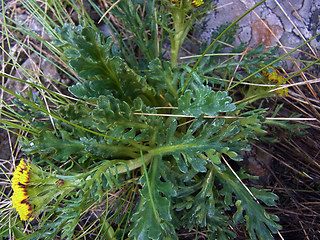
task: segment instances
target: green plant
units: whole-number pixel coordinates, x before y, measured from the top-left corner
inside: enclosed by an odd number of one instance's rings
[[[243,180],[251,177],[242,170],[235,172],[228,162],[241,161],[240,151],[249,150],[249,143],[264,134],[263,121],[264,109],[247,110],[247,104],[236,105],[226,91],[222,80],[230,78],[231,66],[235,66],[235,62],[230,62],[221,70],[221,62],[213,57],[208,58],[191,71],[191,64],[178,63],[178,53],[193,23],[206,10],[202,7],[196,15],[191,1],[166,2],[168,13],[162,5],[158,6],[153,2],[147,2],[145,20],[133,14],[135,9],[140,9],[143,5],[138,1],[122,1],[114,13],[124,17],[124,24],[134,35],[132,41],[117,42],[89,24],[74,26],[70,24],[55,28],[53,39],[54,52],[68,64],[78,79],[76,84],[68,88],[73,99],[52,92],[37,83],[29,84],[39,91],[44,90],[48,93],[38,97],[30,93],[25,97],[2,86],[0,87],[16,97],[14,104],[19,111],[15,116],[20,119],[20,130],[25,130],[31,134],[21,139],[22,148],[32,161],[28,167],[37,169],[39,177],[29,176],[32,180],[24,183],[31,209],[29,218],[35,217],[39,222],[27,236],[18,229],[21,223],[17,218],[11,219],[14,233],[25,238],[40,237],[55,239],[60,233],[62,238],[71,239],[82,238],[82,232],[76,226],[86,218],[91,209],[101,207],[101,213],[84,230],[95,232],[96,238],[117,239],[178,239],[178,231],[182,229],[197,229],[206,233],[208,239],[225,239],[234,238],[233,226],[244,222],[251,239],[272,239],[272,233],[277,233],[279,228],[277,216],[267,213],[262,205],[274,206],[278,196],[266,190],[245,187]],[[262,52],[259,47],[250,51],[241,63],[247,74],[251,74],[274,62],[273,50]],[[170,37],[172,46],[171,62],[163,60],[157,33],[158,23]],[[109,193],[119,194],[117,200],[109,202]],[[40,204],[35,204],[35,195],[46,199]],[[152,13],[152,8],[162,13],[162,20]],[[137,31],[139,25],[151,31],[150,36],[144,31]],[[222,47],[218,44],[212,51],[218,54]],[[143,59],[135,58],[136,46]],[[180,14],[191,21],[181,23]],[[174,29],[168,28],[171,15]],[[219,36],[231,39],[233,34],[227,34]],[[6,108],[8,116],[16,110]],[[237,80],[243,79],[243,75],[236,75]],[[212,90],[218,84],[220,91]],[[220,79],[211,82],[212,77]],[[134,199],[140,199],[135,206]],[[44,191],[48,187],[53,191]],[[183,32],[177,37],[177,32]]]

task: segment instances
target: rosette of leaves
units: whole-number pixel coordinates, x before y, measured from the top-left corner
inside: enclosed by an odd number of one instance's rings
[[[60,230],[65,238],[72,238],[77,224],[91,205],[103,201],[109,191],[115,191],[132,184],[140,185],[139,200],[132,212],[119,213],[118,222],[110,222],[116,229],[113,236],[127,236],[131,239],[178,239],[179,229],[197,229],[206,233],[209,239],[227,239],[236,237],[231,227],[239,223],[245,223],[247,231],[252,239],[272,239],[272,233],[276,233],[280,227],[277,223],[277,217],[267,213],[262,205],[273,206],[278,196],[265,190],[252,188],[248,191],[237,176],[244,178],[249,177],[241,171],[236,175],[221,158],[225,158],[231,161],[240,161],[239,151],[248,150],[248,142],[263,132],[259,112],[248,113],[236,118],[222,119],[223,115],[231,116],[240,111],[226,92],[216,91],[200,82],[194,82],[181,96],[177,71],[165,62],[155,59],[149,64],[149,72],[155,73],[142,76],[128,66],[121,56],[113,54],[112,40],[89,27],[74,27],[66,26],[58,31],[61,39],[56,44],[64,50],[68,62],[79,74],[80,82],[68,89],[79,100],[62,104],[57,108],[50,111],[55,127],[53,131],[50,121],[38,125],[35,116],[39,116],[39,108],[19,107],[25,110],[24,115],[40,133],[24,143],[26,153],[33,156],[34,162],[47,164],[62,174],[78,174],[85,180],[69,196],[61,196],[51,211],[50,224],[42,223],[39,232],[44,232],[48,235],[56,236]],[[103,215],[109,222],[111,213],[106,210]],[[42,104],[37,100],[34,105]]]

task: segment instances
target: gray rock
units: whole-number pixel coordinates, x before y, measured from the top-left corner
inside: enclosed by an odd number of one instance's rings
[[[48,81],[52,81],[49,79],[53,79],[57,81],[61,80],[60,79],[60,76],[57,69],[55,65],[48,60],[47,59],[43,59],[40,67],[43,72],[43,75],[47,78],[44,78]]]
[[[34,82],[34,78],[35,80],[38,76],[38,74],[35,74],[40,72],[39,62],[40,64],[40,58],[37,53],[32,53],[28,58],[28,59],[21,64],[21,67],[23,68],[18,68],[16,73],[15,76],[15,77],[32,82]],[[30,70],[32,71],[27,71]],[[24,70],[25,69],[27,70]]]
[[[40,36],[46,39],[49,39],[49,37],[48,33],[41,23],[34,17],[32,15],[24,13],[25,14],[16,14],[15,17],[15,21],[20,25],[30,30]],[[31,37],[32,40],[35,40],[35,38]]]
[[[313,36],[320,33],[320,0],[297,0],[293,1],[285,0],[267,0],[239,22],[239,28],[234,45],[244,42],[249,42],[249,46],[253,47],[261,43],[267,46],[271,46],[280,45],[293,48],[297,46]],[[201,41],[208,41],[212,32],[216,30],[220,25],[233,22],[255,4],[259,2],[258,0],[218,0],[216,5],[217,9],[212,11],[207,18],[207,24],[200,35]],[[320,37],[311,42],[311,46],[316,47],[319,52]],[[298,57],[296,52],[294,57]]]
[[[14,76],[25,81],[36,84],[42,83],[43,84],[47,84],[53,79],[60,82],[60,76],[58,72],[56,67],[49,61],[45,59],[41,58],[36,53],[32,53],[27,60],[22,63],[20,68],[18,68]],[[17,92],[21,92],[25,91],[25,89],[29,87],[29,84],[18,81],[19,80],[7,79],[5,86],[13,91]]]
[[[246,26],[242,28],[241,32],[239,32],[239,38],[241,42],[250,42],[251,38],[251,28],[250,26]]]
[[[99,26],[99,29],[107,36],[111,36],[110,32],[106,24],[103,24]]]
[[[277,3],[273,0],[266,0],[265,3],[268,8],[272,10],[277,7]]]
[[[301,44],[303,41],[302,39],[292,33],[284,32],[284,33],[281,39],[279,40],[283,43],[287,43],[283,46],[290,48],[294,48]],[[296,65],[294,65],[292,61],[288,61],[284,60],[283,63],[285,68],[289,70],[294,70],[296,69]],[[299,54],[299,52],[295,51],[288,57],[293,58],[298,58]]]

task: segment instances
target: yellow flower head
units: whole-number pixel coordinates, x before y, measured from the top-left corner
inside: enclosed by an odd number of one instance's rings
[[[28,201],[29,195],[28,197],[27,186],[29,183],[31,166],[29,162],[23,159],[22,159],[13,174],[13,177],[11,181],[12,183],[12,188],[14,192],[12,196],[12,206],[16,209],[20,216],[21,220],[26,220],[30,219],[31,220],[35,218],[32,215],[32,209],[31,205]]]
[[[282,84],[286,82],[286,79],[282,76],[280,75],[276,69],[272,67],[268,67],[268,72],[266,71],[261,72],[267,77],[267,80],[276,84]],[[276,90],[277,93],[282,96],[287,96],[288,94],[288,90],[287,88],[284,88]]]
[[[178,0],[169,0],[173,3],[178,3],[180,1]]]
[[[192,3],[192,4],[194,7],[198,7],[203,4],[204,4],[203,0],[193,0]]]
[[[22,159],[13,174],[13,178],[11,180],[12,188],[14,192],[11,198],[12,200],[12,205],[20,215],[21,220],[25,221],[28,220],[32,220],[42,212],[54,198],[55,200],[57,196],[71,191],[74,187],[74,181],[67,175],[67,180],[63,180],[64,176],[59,176],[52,173],[47,172],[43,171],[38,167],[27,160]]]

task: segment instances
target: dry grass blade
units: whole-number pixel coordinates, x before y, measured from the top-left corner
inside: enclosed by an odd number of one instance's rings
[[[270,187],[280,196],[279,206],[276,210],[281,220],[283,227],[282,233],[285,239],[319,239],[319,226],[320,212],[319,206],[320,198],[319,194],[320,178],[319,160],[320,152],[320,130],[319,122],[320,116],[319,111],[320,107],[319,94],[320,96],[318,67],[317,64],[301,72],[286,84],[270,91],[276,91],[282,88],[290,87],[289,96],[276,100],[284,103],[284,107],[276,118],[280,120],[295,112],[301,113],[303,118],[310,120],[310,122],[304,121],[300,123],[309,127],[302,136],[280,132],[274,129],[269,133],[277,139],[277,143],[273,144],[266,144],[260,143],[254,146],[261,148],[265,155],[270,156],[273,160],[272,166],[261,163],[270,173],[273,177],[273,182],[274,186]],[[282,69],[284,76],[288,77],[294,73],[300,71],[309,64],[318,61],[319,57],[317,50],[311,44],[307,43],[305,48],[296,50],[301,57],[305,56],[306,60],[295,58],[286,59],[292,62],[295,69],[293,73],[285,69]],[[299,29],[293,20],[283,7],[285,5],[291,6],[297,17],[302,21],[298,11],[293,6],[293,1],[283,1],[273,0],[274,4],[277,6],[300,36],[302,40],[306,41],[311,36],[304,36]],[[282,50],[287,53],[291,48],[282,44],[273,31],[264,22],[254,10],[253,14],[263,23],[270,33],[275,39]],[[307,26],[305,26],[305,32],[309,32]],[[282,189],[276,189],[279,184]]]
[[[121,1],[119,0],[116,1],[116,2],[112,4],[109,8],[100,19],[98,22],[98,24],[102,21],[104,17],[106,17],[107,14]]]

